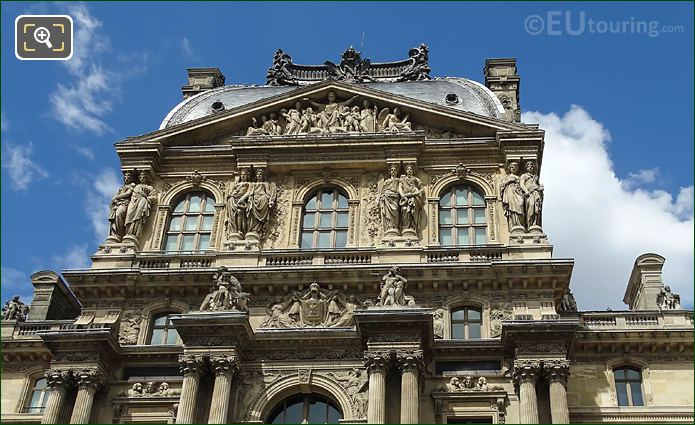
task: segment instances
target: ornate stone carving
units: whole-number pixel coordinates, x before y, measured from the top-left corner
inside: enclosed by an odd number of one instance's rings
[[[218,354],[210,357],[210,363],[213,370],[216,375],[222,374],[226,374],[233,375],[237,373],[239,368],[238,363],[238,359],[235,355],[230,355]]]
[[[180,355],[179,354],[180,373],[184,376],[191,374],[201,374],[204,363],[204,359],[201,355],[184,354]]]
[[[431,70],[428,64],[428,57],[429,50],[426,44],[423,43],[418,47],[410,49],[409,54],[409,65],[401,74],[399,81],[409,81],[430,80],[431,78],[429,74]]]
[[[347,298],[337,291],[328,291],[321,288],[318,283],[314,282],[303,293],[294,292],[283,298],[278,296],[267,308],[267,314],[260,327],[271,328],[316,327],[341,327],[354,325],[353,313],[357,306],[356,300],[351,296]]]
[[[541,360],[525,359],[518,360],[518,359],[514,361],[513,379],[517,385],[524,381],[528,381],[535,382],[541,369]]]
[[[297,372],[298,376],[298,379],[300,383],[308,384],[311,380],[312,370],[310,369],[301,369]]]
[[[99,358],[99,353],[95,352],[59,352],[54,355],[53,360],[55,362],[96,362]]]
[[[289,67],[292,63],[291,56],[279,49],[274,54],[272,66],[268,70],[266,76],[267,80],[266,84],[271,86],[294,85],[298,84]]]
[[[502,391],[503,387],[496,385],[488,385],[486,377],[480,377],[476,380],[467,375],[461,379],[454,376],[446,386],[449,392],[461,392],[484,391]]]
[[[494,308],[490,310],[490,326],[491,330],[490,335],[493,339],[494,338],[501,336],[502,330],[502,321],[507,320],[513,320],[514,316],[512,311],[508,308]]]
[[[525,166],[526,172],[522,174],[519,180],[520,187],[524,194],[524,198],[526,225],[527,232],[541,232],[542,218],[543,190],[543,185],[539,183],[538,176],[536,170],[536,165],[534,161],[526,161]]]
[[[96,389],[105,383],[105,378],[101,372],[95,369],[83,369],[85,370],[73,371],[73,376],[78,387],[79,388],[91,388]]]
[[[373,373],[373,372],[378,370],[384,372],[389,364],[390,356],[390,352],[372,351],[365,351],[363,357],[364,363],[366,368],[369,374]]]
[[[109,219],[110,224],[109,229],[109,234],[107,239],[107,243],[116,243],[121,242],[126,233],[126,215],[131,199],[133,191],[136,185],[133,180],[133,174],[129,171],[123,171],[124,180],[124,184],[117,192],[112,199],[110,205]]]
[[[397,364],[402,371],[408,370],[412,370],[419,371],[423,366],[423,350],[398,350],[395,354]]]
[[[388,166],[389,177],[382,184],[379,200],[381,217],[384,229],[384,234],[386,238],[402,235],[407,237],[416,238],[418,233],[425,226],[426,220],[424,208],[426,198],[422,181],[414,175],[414,164],[405,164],[405,174],[398,176],[400,169],[399,165],[394,163]]]
[[[207,176],[206,176],[202,174],[196,169],[190,175],[186,177],[186,180],[195,186],[198,186],[203,182],[207,180]]]
[[[577,312],[577,305],[574,297],[569,287],[566,289],[558,309],[559,312]]]
[[[378,174],[368,174],[366,181],[366,193],[363,198],[362,226],[361,227],[362,231],[361,242],[364,245],[370,246],[374,245],[380,233],[381,222],[380,197],[379,183],[380,177]]]
[[[680,295],[672,292],[670,286],[666,285],[657,296],[657,304],[660,310],[667,310],[680,309]]]
[[[545,375],[549,382],[555,381],[559,381],[566,385],[570,372],[570,364],[569,360],[563,359],[553,359],[551,360],[545,360],[543,363],[543,370]]]
[[[176,397],[181,395],[181,389],[172,389],[167,382],[162,382],[157,385],[157,383],[153,381],[149,381],[144,385],[139,382],[133,384],[132,388],[119,394],[120,397],[140,398],[143,397]]]
[[[140,313],[128,313],[121,321],[119,332],[119,343],[122,345],[130,345],[137,344],[140,329],[143,317]]]
[[[508,165],[508,173],[503,179],[500,185],[500,192],[505,215],[507,218],[509,229],[511,233],[521,232],[525,232],[525,208],[524,203],[525,199],[525,195],[520,185],[520,179],[518,175],[518,162],[512,160]]]
[[[45,371],[44,375],[47,381],[47,386],[51,388],[55,388],[63,386],[68,386],[72,381],[73,377],[72,372],[68,370],[54,369],[50,369]]]
[[[153,207],[157,200],[157,193],[153,187],[148,184],[150,179],[148,173],[144,171],[140,171],[138,175],[138,182],[133,188],[131,198],[126,210],[125,223],[125,235],[122,241],[138,242]]]
[[[261,168],[255,169],[255,181],[249,181],[250,169],[242,168],[239,173],[239,180],[233,184],[227,197],[227,216],[225,224],[228,239],[232,241],[238,241],[242,240],[258,242],[266,229],[271,213],[274,209],[277,197],[278,189],[275,183],[265,181],[265,171]]]
[[[241,284],[237,278],[233,276],[225,266],[221,266],[213,276],[213,280],[215,283],[215,287],[205,298],[198,311],[247,311],[248,293],[242,291]]]
[[[376,302],[376,306],[381,307],[411,307],[415,306],[415,302],[414,297],[405,295],[405,291],[407,284],[407,280],[400,273],[400,268],[396,266],[392,266],[387,273],[383,276],[381,284],[379,297]]]
[[[14,320],[22,322],[28,318],[29,310],[30,306],[25,304],[20,300],[20,296],[16,295],[11,299],[7,301],[2,309],[2,320]]]
[[[353,370],[330,372],[329,374],[344,387],[353,404],[355,418],[365,418],[367,413],[368,391],[368,377],[366,371],[353,369]]]
[[[444,338],[444,330],[445,326],[444,315],[444,310],[440,308],[441,309],[436,309],[433,313],[433,333],[435,339],[440,339]]]
[[[567,350],[563,343],[524,343],[515,348],[515,352],[516,356],[521,355],[548,354],[552,354],[565,357]]]
[[[369,75],[368,70],[370,66],[370,59],[362,59],[360,52],[357,51],[351,46],[343,52],[341,56],[341,62],[337,65],[330,61],[326,61],[325,64],[328,70],[329,78],[333,78],[342,81],[355,82],[376,81]]]

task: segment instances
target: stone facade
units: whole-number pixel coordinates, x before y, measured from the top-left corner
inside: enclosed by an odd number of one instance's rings
[[[463,420],[499,423],[640,422],[693,422],[693,312],[681,309],[679,298],[660,280],[665,258],[650,253],[637,258],[624,300],[630,311],[579,311],[569,289],[573,259],[555,257],[542,225],[543,189],[541,172],[544,132],[536,126],[519,123],[519,78],[514,59],[487,60],[484,85],[466,79],[430,79],[427,45],[410,51],[409,59],[392,64],[374,63],[348,48],[339,64],[298,65],[279,50],[268,73],[268,87],[224,86],[225,77],[215,68],[189,70],[189,84],[182,88],[186,101],[171,111],[159,130],[116,143],[125,179],[110,207],[110,231],[87,269],[35,273],[31,278],[37,290],[29,308],[12,299],[3,310],[2,422],[45,423],[221,423],[269,421],[289,403],[320,399],[344,423],[447,423]]]

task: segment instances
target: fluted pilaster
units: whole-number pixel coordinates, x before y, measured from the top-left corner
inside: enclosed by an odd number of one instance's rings
[[[180,398],[176,421],[177,424],[187,424],[194,423],[196,408],[203,365],[203,356],[184,354],[179,356],[180,371],[183,376],[182,390]]]
[[[55,369],[50,369],[45,372],[45,376],[47,380],[47,386],[50,388],[47,402],[42,419],[42,424],[53,424],[58,423],[65,407],[65,400],[67,391],[72,379],[72,375],[70,371]]]
[[[77,386],[77,395],[70,422],[72,424],[85,424],[89,422],[90,417],[95,394],[99,386],[103,384],[104,378],[102,374],[97,369],[87,369],[89,370],[74,371],[73,373]]]
[[[401,397],[400,424],[415,424],[419,422],[419,380],[420,368],[422,364],[423,354],[422,350],[414,350],[410,351],[397,352],[396,356],[401,373]]]
[[[537,360],[514,360],[514,379],[519,388],[519,397],[520,401],[519,420],[521,424],[539,424],[537,399],[536,392],[536,383],[541,367],[541,362]]]
[[[215,374],[215,380],[208,422],[210,424],[223,424],[227,423],[227,419],[231,396],[231,387],[233,378],[238,370],[237,358],[233,355],[215,355],[210,358],[211,365]]]
[[[377,352],[366,352],[364,356],[365,364],[368,371],[369,377],[367,416],[367,422],[370,424],[381,424],[385,423],[385,401],[386,389],[385,384],[386,372],[388,364],[389,354]]]
[[[544,361],[543,368],[549,384],[549,390],[551,413],[551,419],[553,424],[569,424],[569,414],[567,402],[566,387],[569,374],[569,360],[563,359],[557,359]]]

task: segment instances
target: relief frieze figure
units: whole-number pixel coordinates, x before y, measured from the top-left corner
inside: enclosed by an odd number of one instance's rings
[[[181,395],[181,390],[177,389],[172,389],[167,382],[161,382],[158,386],[156,382],[150,381],[145,384],[138,382],[133,384],[132,388],[119,394],[119,396],[132,398],[149,397],[177,397]]]
[[[460,379],[456,377],[451,378],[450,382],[446,385],[448,392],[463,392],[486,391],[502,391],[503,387],[496,385],[488,385],[486,377],[480,377],[476,380],[472,377],[467,375]]]
[[[130,313],[124,317],[121,321],[118,338],[121,345],[130,345],[137,344],[137,342],[143,317],[140,313]]]
[[[366,371],[354,369],[352,370],[330,372],[329,374],[344,387],[353,404],[355,417],[358,418],[364,418],[367,412],[368,392],[368,377]]]
[[[215,287],[205,298],[199,309],[202,312],[209,311],[213,312],[220,311],[238,311],[242,312],[247,311],[248,293],[242,291],[241,283],[225,266],[221,266],[213,276],[213,280],[215,283]]]

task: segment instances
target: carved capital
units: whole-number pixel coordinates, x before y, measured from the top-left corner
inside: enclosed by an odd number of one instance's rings
[[[368,351],[364,353],[364,364],[367,369],[369,374],[376,372],[384,373],[388,365],[390,356],[388,352],[382,352]]]
[[[552,360],[545,360],[543,363],[543,370],[545,375],[549,382],[559,381],[565,386],[570,373],[569,368],[570,364],[569,360],[565,359],[554,359]]]
[[[95,391],[104,384],[105,378],[103,374],[99,370],[95,369],[84,369],[82,370],[73,371],[73,375],[78,388],[80,389],[84,388],[89,389]]]
[[[396,352],[396,358],[398,365],[402,372],[411,371],[417,372],[421,368],[423,364],[423,350],[403,350]]]
[[[541,361],[533,359],[525,359],[521,360],[514,360],[514,368],[513,377],[515,384],[519,385],[524,382],[528,382],[535,383],[538,377],[539,373],[541,369]]]
[[[204,363],[204,360],[202,355],[183,354],[179,356],[180,372],[183,376],[192,375],[201,375]]]
[[[47,386],[52,389],[66,388],[72,384],[72,372],[68,370],[54,369],[47,369],[44,374],[47,381]]]
[[[210,363],[214,371],[215,375],[227,375],[232,376],[238,372],[238,361],[237,356],[233,355],[215,355],[210,357]]]

